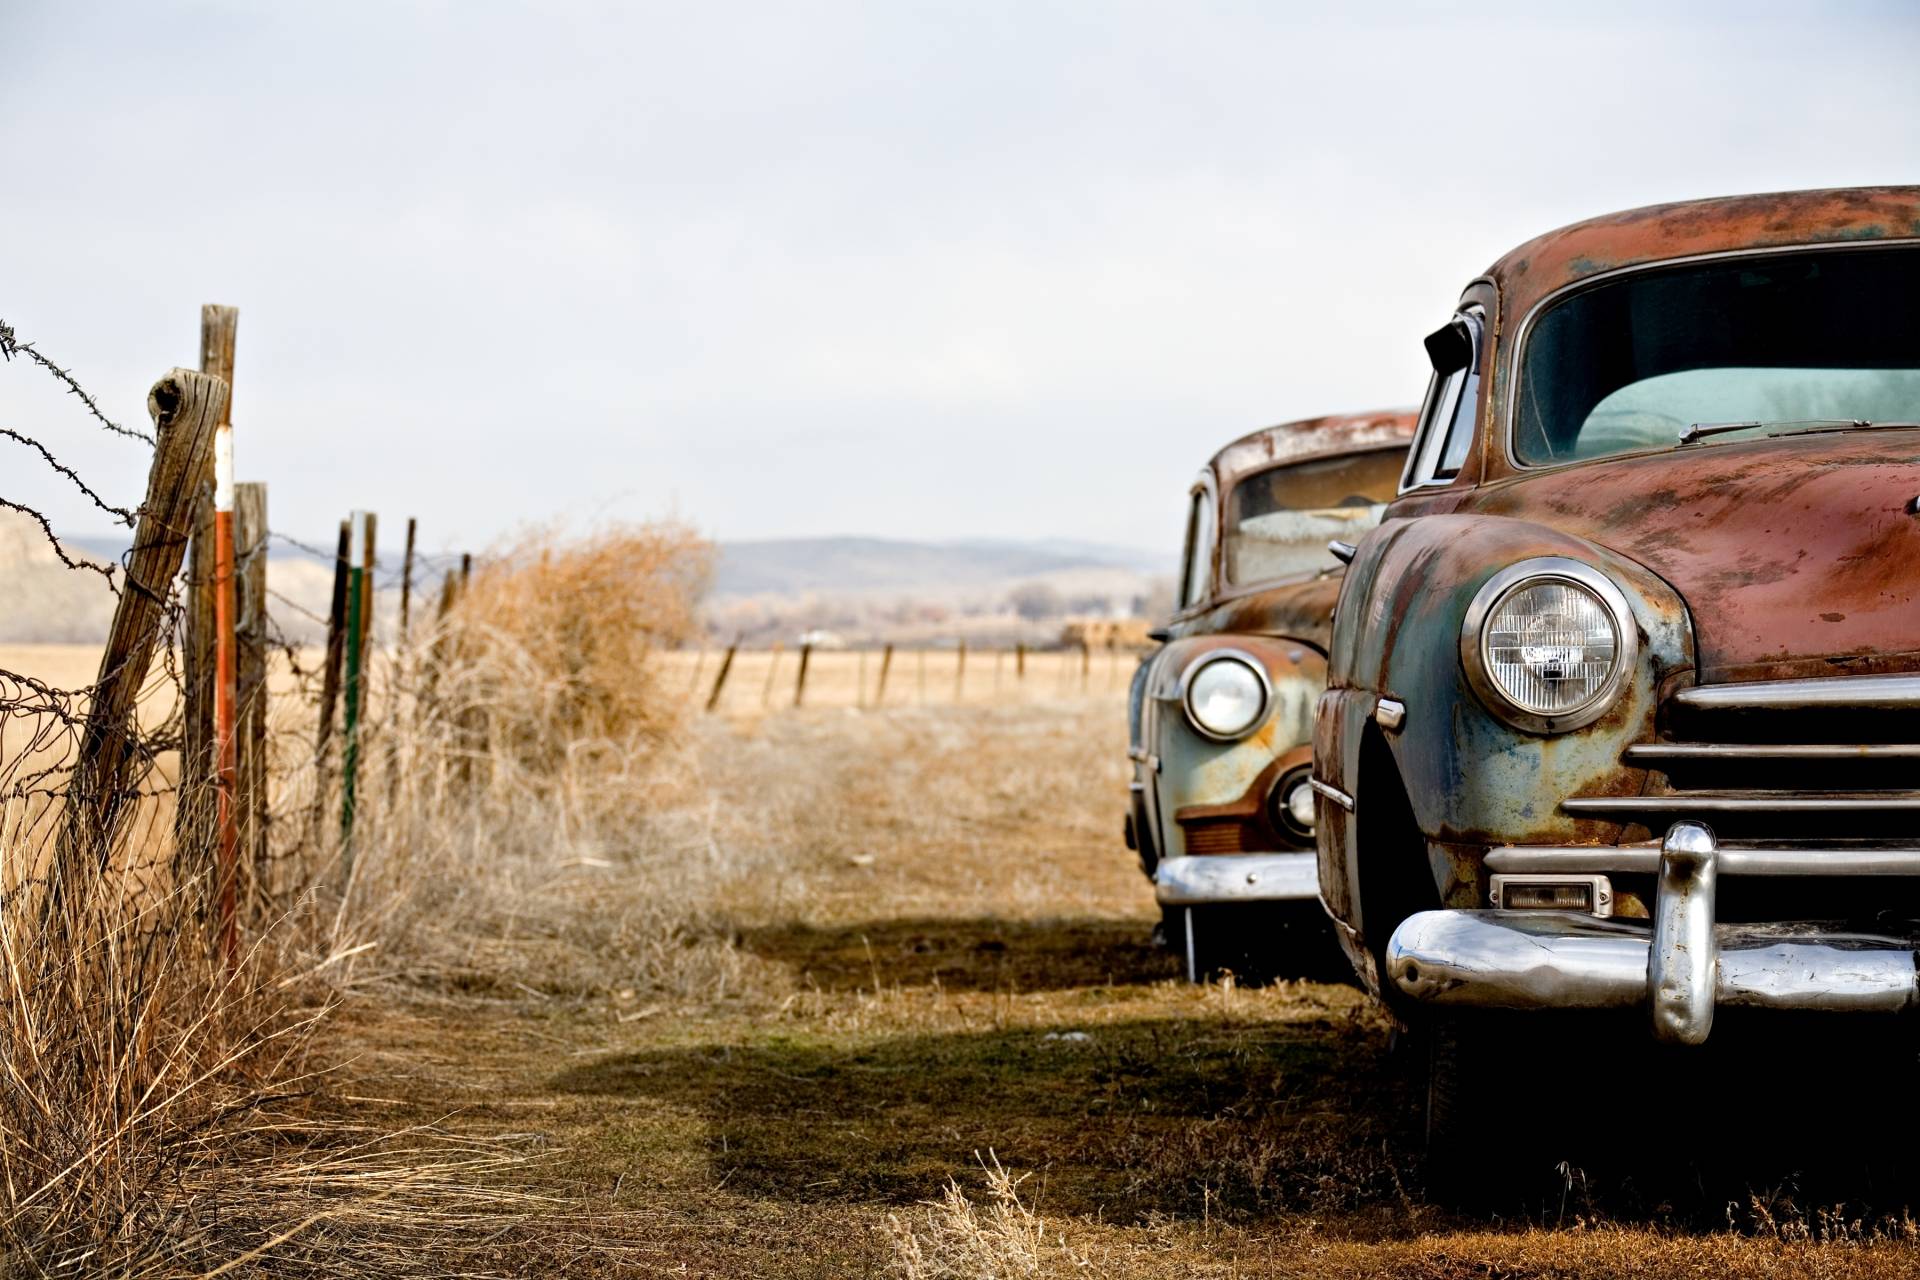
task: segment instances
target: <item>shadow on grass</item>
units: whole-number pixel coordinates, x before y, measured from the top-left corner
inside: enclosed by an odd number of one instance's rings
[[[1702,1053],[1640,1052],[1645,1038],[1614,1051],[1598,1038],[1576,1056],[1548,1057],[1522,1036],[1501,1072],[1537,1081],[1483,1116],[1493,1184],[1431,1187],[1422,1148],[1421,1090],[1412,1052],[1390,1055],[1386,1031],[1322,1001],[1329,989],[1300,987],[1286,1016],[1256,1021],[1205,1015],[1088,1023],[1084,1038],[1028,1028],[871,1037],[770,1029],[745,1041],[609,1057],[562,1074],[554,1087],[571,1094],[664,1102],[701,1116],[711,1180],[774,1201],[900,1204],[933,1196],[950,1176],[971,1185],[974,1154],[993,1150],[1011,1168],[1039,1173],[1034,1186],[1046,1210],[1122,1222],[1319,1215],[1349,1238],[1392,1238],[1452,1223],[1655,1223],[1682,1230],[1775,1229],[1831,1221],[1896,1222],[1915,1197],[1915,1109],[1902,1075],[1913,1064],[1881,1055],[1868,1070],[1853,1037],[1832,1026],[1787,1040],[1738,1027]],[[1594,1032],[1620,1032],[1620,1023],[1594,1023]]]
[[[1383,1034],[1303,997],[1297,1021],[1233,1022],[1215,1018],[1147,1019],[1091,1026],[1078,1036],[1028,1028],[890,1037],[859,1045],[770,1031],[749,1043],[654,1051],[609,1058],[560,1075],[555,1087],[576,1094],[654,1099],[703,1114],[712,1178],[733,1190],[792,1201],[913,1202],[934,1194],[951,1175],[966,1180],[975,1152],[993,1150],[1013,1168],[1041,1171],[1048,1210],[1132,1219],[1151,1214],[1196,1217],[1228,1207],[1254,1211],[1300,1205],[1391,1201],[1398,1193],[1394,1161],[1408,1146],[1409,1097],[1385,1063]]]
[[[885,987],[940,985],[950,990],[1027,992],[1146,983],[1181,976],[1181,961],[1151,941],[1151,926],[1141,921],[1107,918],[1019,921],[983,917],[886,919],[828,927],[788,924],[745,931],[740,943],[759,957],[789,965],[800,979],[828,991],[845,992]]]

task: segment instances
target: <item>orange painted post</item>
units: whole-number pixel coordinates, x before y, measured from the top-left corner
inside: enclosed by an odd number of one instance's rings
[[[233,448],[231,424],[223,423],[215,432],[214,569],[215,681],[214,697],[217,783],[219,922],[222,953],[229,973],[237,964],[236,893],[239,843],[237,729],[238,678],[237,645],[237,586],[235,577]]]

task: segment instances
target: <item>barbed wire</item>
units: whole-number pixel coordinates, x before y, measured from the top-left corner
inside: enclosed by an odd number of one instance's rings
[[[122,426],[108,419],[93,397],[84,390],[69,371],[61,367],[37,350],[33,343],[18,341],[13,327],[0,320],[0,357],[10,362],[14,354],[23,354],[66,386],[86,407],[91,416],[112,432],[153,445],[155,440],[154,436],[146,432]]]

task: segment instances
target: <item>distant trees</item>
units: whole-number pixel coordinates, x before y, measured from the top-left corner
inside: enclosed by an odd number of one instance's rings
[[[1019,585],[1009,593],[1008,602],[1016,614],[1022,619],[1029,622],[1039,622],[1059,617],[1064,612],[1064,604],[1058,591],[1044,583],[1035,582]]]

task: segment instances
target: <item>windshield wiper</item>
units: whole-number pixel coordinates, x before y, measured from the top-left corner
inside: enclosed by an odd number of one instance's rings
[[[1688,444],[1709,436],[1765,427],[1805,427],[1819,429],[1841,429],[1864,428],[1874,425],[1870,421],[1859,419],[1826,418],[1822,419],[1768,421],[1755,420],[1717,423],[1693,423],[1680,433],[1679,443]]]

